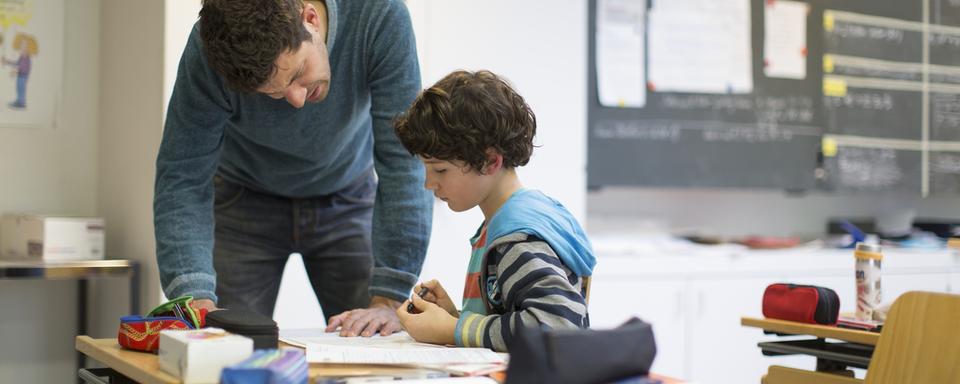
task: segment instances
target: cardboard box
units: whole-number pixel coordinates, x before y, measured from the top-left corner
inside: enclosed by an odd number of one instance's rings
[[[18,214],[4,214],[0,222],[0,259],[57,261],[104,259],[105,227],[103,218],[67,217]]]
[[[196,330],[164,330],[160,332],[159,347],[159,365],[162,370],[180,378],[185,383],[218,383],[223,368],[243,361],[253,353],[253,340],[247,337],[228,333],[222,329],[216,328],[205,328]]]

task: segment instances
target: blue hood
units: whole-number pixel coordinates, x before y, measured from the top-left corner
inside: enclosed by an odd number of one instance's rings
[[[494,215],[487,227],[488,244],[493,244],[498,238],[517,232],[536,236],[546,241],[568,268],[581,277],[590,276],[596,263],[590,242],[581,226],[563,205],[539,191],[523,189],[514,193]]]

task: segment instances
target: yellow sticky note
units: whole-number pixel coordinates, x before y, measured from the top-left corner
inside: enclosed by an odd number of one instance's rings
[[[834,138],[827,137],[822,138],[822,152],[825,157],[832,157],[836,156],[838,148],[837,147],[837,143]]]
[[[847,87],[846,82],[842,80],[825,78],[823,82],[823,93],[825,96],[842,97],[846,96],[847,91]]]
[[[832,73],[834,68],[834,65],[832,55],[824,55],[823,58],[823,71],[826,73]]]
[[[824,29],[829,32],[833,30],[834,28],[834,15],[830,12],[824,12],[823,18],[824,22]]]

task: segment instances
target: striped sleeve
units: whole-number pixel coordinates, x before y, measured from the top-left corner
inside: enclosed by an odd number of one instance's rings
[[[456,326],[455,337],[457,345],[468,347],[483,347],[505,352],[515,332],[524,327],[547,327],[553,329],[587,328],[587,308],[581,292],[582,279],[566,268],[548,244],[537,238],[516,234],[509,237],[519,236],[521,240],[498,244],[488,255],[488,259],[495,262],[496,278],[495,289],[499,290],[500,303],[494,306],[506,309],[499,314],[485,315],[468,312],[462,313]]]

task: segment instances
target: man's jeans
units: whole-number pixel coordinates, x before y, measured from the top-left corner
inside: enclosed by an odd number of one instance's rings
[[[228,181],[219,175],[215,176],[215,230],[214,267],[217,273],[218,306],[222,308],[247,308],[272,317],[284,268],[291,253],[301,253],[311,284],[327,319],[344,311],[368,306],[370,300],[368,286],[373,266],[371,236],[372,215],[377,183],[372,170],[339,192],[330,195],[303,199],[281,197],[255,191]]]

